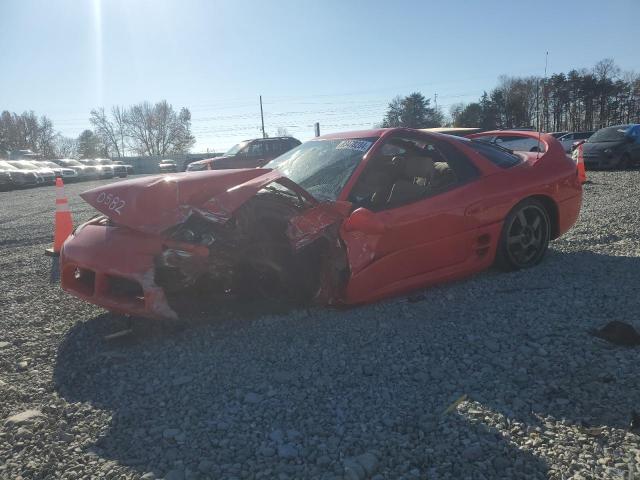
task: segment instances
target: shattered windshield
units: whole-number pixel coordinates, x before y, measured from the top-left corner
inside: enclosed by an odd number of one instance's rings
[[[378,138],[334,139],[313,140],[304,143],[266,164],[264,168],[276,168],[284,175],[302,187],[319,200],[336,200],[339,194],[366,152],[370,149],[377,139]]]

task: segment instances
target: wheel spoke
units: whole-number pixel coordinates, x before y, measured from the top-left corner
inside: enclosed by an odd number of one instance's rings
[[[520,235],[513,235],[508,237],[508,244],[511,245],[520,245],[522,242],[522,236]]]
[[[538,216],[537,214],[531,226],[534,231],[537,231],[541,221],[539,214]]]
[[[524,210],[522,210],[518,213],[517,217],[519,221],[522,228],[524,228],[527,224],[528,223],[526,217],[524,213]]]

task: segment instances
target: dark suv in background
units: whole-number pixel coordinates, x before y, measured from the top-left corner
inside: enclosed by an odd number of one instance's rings
[[[260,167],[275,158],[301,144],[300,141],[292,137],[274,137],[270,138],[247,140],[235,145],[222,156],[193,162],[188,165],[187,171],[198,171],[210,169],[229,169],[252,168]]]
[[[590,168],[629,168],[635,166],[640,165],[640,124],[628,124],[608,127],[599,130],[589,137],[583,145],[583,156],[585,167]]]

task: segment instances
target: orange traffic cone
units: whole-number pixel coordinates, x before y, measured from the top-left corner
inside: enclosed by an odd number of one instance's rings
[[[577,171],[579,180],[582,184],[586,183],[587,179],[583,155],[583,143],[577,147],[578,152],[577,153]]]
[[[73,231],[73,224],[71,214],[69,208],[67,199],[64,193],[64,186],[61,178],[56,178],[56,208],[55,219],[54,240],[53,247],[45,250],[45,254],[52,256],[58,256],[63,243]]]

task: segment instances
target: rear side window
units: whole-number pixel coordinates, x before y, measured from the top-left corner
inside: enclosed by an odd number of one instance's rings
[[[509,168],[518,164],[522,161],[520,157],[492,144],[480,141],[480,142],[473,140],[464,144],[482,155],[494,164],[502,168]]]
[[[249,156],[260,156],[264,154],[264,143],[259,141],[258,142],[254,142],[249,145],[246,150],[246,154]]]

